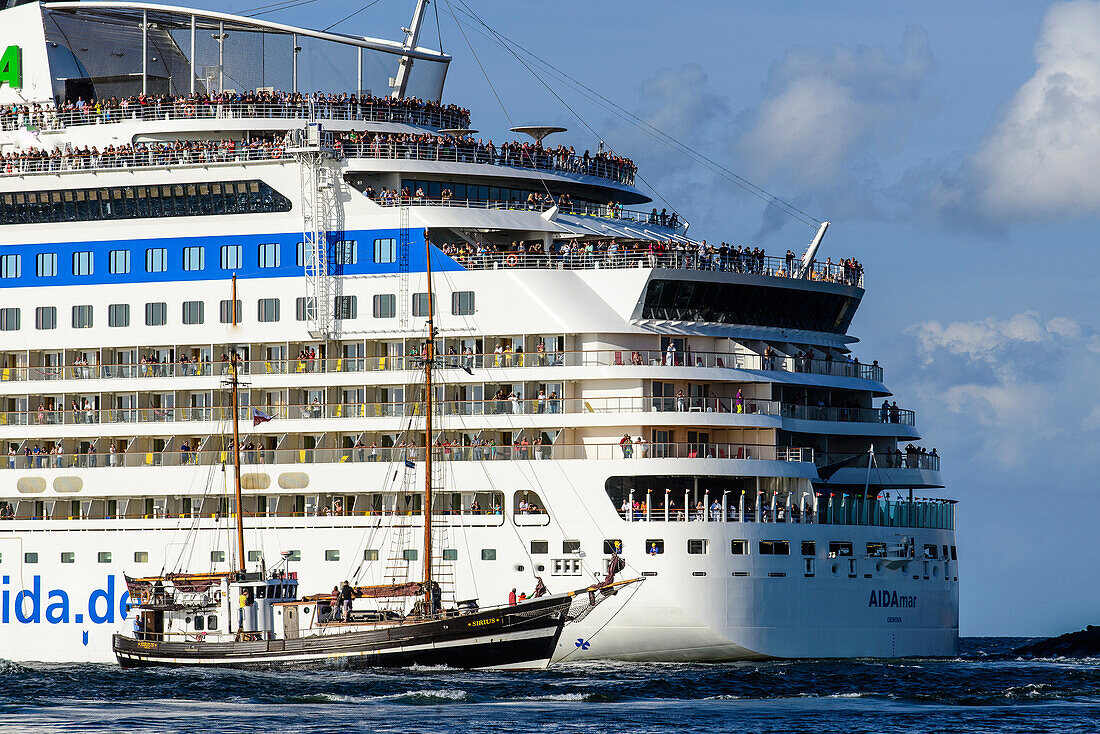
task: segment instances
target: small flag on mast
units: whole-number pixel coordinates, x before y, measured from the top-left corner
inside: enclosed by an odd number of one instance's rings
[[[273,416],[267,414],[254,407],[252,413],[253,425],[254,427],[273,419]]]
[[[408,459],[405,459],[404,463],[406,468],[413,469],[415,469],[415,466],[414,462]]]

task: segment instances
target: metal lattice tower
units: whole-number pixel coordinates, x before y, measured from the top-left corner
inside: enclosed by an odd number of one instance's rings
[[[400,278],[399,299],[400,327],[407,330],[409,322],[410,300],[409,290],[410,250],[410,235],[409,226],[410,212],[407,206],[402,205],[399,212],[400,222],[399,226],[398,257],[398,263]]]
[[[323,144],[320,124],[309,123],[297,147],[292,149],[299,163],[301,182],[301,194],[303,225],[304,266],[307,285],[308,312],[311,335],[315,338],[327,339],[333,336],[334,326],[333,314],[335,293],[334,258],[330,256],[327,239],[336,217],[336,189],[335,174],[330,164],[332,156]]]

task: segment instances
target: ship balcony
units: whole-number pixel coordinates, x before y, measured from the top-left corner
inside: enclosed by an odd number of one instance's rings
[[[810,359],[793,356],[763,356],[751,353],[608,349],[601,350],[557,351],[516,353],[448,354],[438,358],[443,369],[482,370],[529,368],[605,367],[624,368],[654,367],[671,368],[709,368],[759,372],[763,376],[775,373],[776,381],[782,381],[782,372],[843,378],[855,378],[882,383],[884,370],[875,362],[868,364],[852,361],[817,358]],[[45,381],[146,380],[193,377],[220,377],[228,374],[228,363],[199,361],[146,364],[114,364],[74,365],[67,361],[63,363],[21,367],[17,366],[0,368],[0,384]],[[339,374],[352,375],[373,372],[396,372],[421,369],[419,357],[389,356],[343,358],[245,360],[238,363],[241,376]]]
[[[488,444],[481,445],[442,445],[434,447],[433,458],[445,462],[496,462],[562,460],[568,461],[635,460],[736,460],[801,464],[812,472],[814,457],[813,449],[762,444],[684,443],[624,444],[615,443],[551,444],[531,443],[504,445]],[[130,467],[180,467],[232,464],[232,450],[183,451],[174,449],[165,451],[102,453],[84,453],[9,455],[2,466],[19,475],[20,487],[30,478],[23,474],[47,470],[54,475],[77,469],[100,470]],[[291,466],[358,463],[379,463],[383,464],[424,461],[425,450],[420,446],[402,447],[370,447],[298,449],[244,449],[240,451],[242,465],[253,471],[268,467],[274,470]]]
[[[704,256],[696,251],[654,249],[647,244],[642,247],[629,247],[625,245],[616,252],[588,253],[582,247],[573,248],[567,255],[559,251],[551,254],[498,252],[481,255],[455,256],[455,261],[469,270],[522,269],[545,269],[568,270],[645,268],[740,273],[779,278],[793,278],[800,266],[797,260],[771,256],[757,257],[736,257]],[[840,263],[816,262],[808,270],[804,279],[863,288],[863,274]],[[654,222],[652,213],[621,211],[651,226],[669,226],[667,218],[662,224],[659,216]],[[607,207],[596,207],[589,216],[607,216]],[[494,207],[498,202],[487,202]],[[503,206],[507,206],[507,202],[499,202]]]
[[[801,496],[771,494],[770,499],[760,496],[755,503],[750,495],[725,492],[719,495],[702,492],[680,494],[671,490],[663,492],[649,492],[629,495],[626,500],[630,507],[617,511],[624,521],[660,523],[680,522],[747,523],[840,525],[953,530],[955,525],[955,501],[943,499],[894,500],[851,495]],[[886,550],[875,548],[875,555]],[[911,558],[907,551],[903,557]]]
[[[815,460],[819,468],[845,461],[851,461],[829,477],[829,484],[861,486],[865,484],[881,488],[937,488],[945,486],[941,475],[940,456],[935,453],[924,453],[917,451],[902,451],[898,449],[893,451],[876,451],[872,463],[869,452],[855,453],[817,453]]]
[[[486,425],[517,429],[546,425],[578,427],[585,426],[637,425],[639,413],[660,414],[662,424],[748,426],[808,430],[789,422],[800,421],[852,424],[852,433],[916,438],[914,411],[903,410],[884,418],[877,409],[846,407],[812,407],[774,401],[728,397],[636,397],[619,397],[452,400],[438,401],[432,414],[439,417],[484,417]],[[231,408],[224,406],[175,406],[95,409],[91,408],[48,409],[44,406],[25,411],[0,411],[0,426],[24,426],[51,439],[59,436],[56,426],[86,427],[87,436],[104,432],[94,426],[125,426],[128,433],[144,424],[143,434],[164,432],[166,424],[212,423],[208,426],[191,425],[181,430],[206,433],[217,431],[217,425],[231,418]],[[309,432],[312,421],[324,420],[394,419],[385,425],[372,426],[372,430],[401,430],[405,418],[423,415],[424,405],[418,402],[319,402],[257,407],[272,419],[291,421],[293,426],[281,425],[281,430]],[[244,422],[252,421],[252,407],[241,407],[237,418]],[[364,425],[358,421],[353,429],[360,430]],[[895,458],[888,456],[883,460],[893,464]],[[583,417],[566,419],[564,415]]]
[[[223,123],[234,120],[268,120],[312,122],[330,121],[403,124],[435,130],[468,128],[470,123],[469,113],[463,110],[439,108],[393,106],[388,104],[365,104],[357,105],[304,98],[296,102],[272,103],[190,100],[180,97],[167,104],[157,101],[147,105],[129,104],[124,107],[92,103],[80,109],[60,110],[49,108],[11,114],[0,117],[0,131],[16,131],[30,129],[47,132],[61,131],[74,127],[142,122],[182,121],[188,123],[205,120],[215,120]]]
[[[647,231],[635,232],[633,236],[648,235],[669,237],[674,234],[686,235],[689,223],[678,217],[661,217],[650,212],[627,209],[618,206],[573,203],[557,207],[557,213],[594,220],[608,220],[615,223],[629,223],[645,227]],[[413,195],[407,198],[376,199],[376,203],[383,207],[396,207],[403,206],[436,208],[479,209],[495,211],[530,212],[543,213],[551,208],[544,202],[529,204],[523,201],[460,198],[422,197]],[[453,259],[468,269],[527,268],[578,269],[572,261],[567,265],[551,265],[543,258],[532,255],[516,253],[514,261],[508,259],[508,253],[495,253],[491,255]],[[624,230],[616,236],[631,236],[630,231]],[[636,262],[623,267],[644,267]],[[617,262],[604,267],[619,266]]]

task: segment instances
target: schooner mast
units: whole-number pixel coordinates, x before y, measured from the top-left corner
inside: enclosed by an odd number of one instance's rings
[[[243,519],[244,513],[241,484],[240,445],[238,421],[238,363],[236,357],[236,350],[232,350],[232,356],[229,361],[233,439],[233,458],[236,516],[238,571],[245,572],[244,528]],[[236,273],[232,277],[231,307],[232,313],[231,328],[235,329],[238,323],[237,304],[237,292]]]
[[[425,444],[426,452],[424,506],[424,575],[423,588],[425,609],[434,614],[431,571],[432,555],[431,517],[432,509],[432,421],[433,403],[432,370],[434,358],[434,295],[432,285],[431,246],[425,231],[425,240],[428,316],[428,340],[425,353],[426,420],[425,429]]]

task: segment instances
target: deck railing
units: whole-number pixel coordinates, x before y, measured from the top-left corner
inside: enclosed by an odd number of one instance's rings
[[[768,357],[745,353],[655,350],[608,349],[604,350],[511,352],[470,354],[442,354],[437,363],[444,369],[512,369],[572,367],[688,367],[801,373],[882,381],[884,370],[876,363],[868,364],[851,361],[778,355]],[[228,362],[189,361],[140,364],[56,365],[0,368],[0,382],[159,378],[217,376],[228,375]],[[421,369],[422,361],[416,354],[374,357],[322,358],[306,360],[290,359],[245,360],[238,363],[241,375],[258,375],[373,372],[389,372]],[[494,381],[502,376],[489,375]]]
[[[442,400],[437,402],[433,414],[441,416],[467,416],[650,413],[692,414],[705,413],[763,415],[806,420],[866,423],[885,423],[877,409],[812,407],[774,401],[726,397],[648,397],[562,398],[545,396],[541,398],[525,399]],[[226,406],[172,406],[160,407],[97,409],[93,408],[37,409],[0,412],[0,426],[33,426],[195,422],[220,422],[230,420],[233,412]],[[423,414],[423,404],[419,402],[316,403],[265,406],[256,408],[272,419],[352,419],[417,416]],[[894,423],[910,426],[915,424],[913,411],[902,410]],[[246,421],[252,420],[252,407],[240,407],[237,418]],[[892,462],[893,458],[886,456],[880,462]]]
[[[750,496],[727,493],[698,495],[698,499],[671,491],[663,493],[653,492],[638,496],[633,495],[626,501],[630,506],[619,510],[620,517],[629,522],[706,522],[847,525],[935,529],[954,529],[954,501],[938,499],[898,500],[841,495],[777,499],[754,504]],[[871,557],[887,557],[887,550],[883,547]],[[788,548],[781,555],[798,555],[798,550]],[[911,551],[903,557],[912,558]],[[755,553],[755,548],[744,551]]]
[[[168,104],[130,105],[124,107],[100,107],[98,112],[94,104],[78,110],[58,110],[50,108],[0,115],[0,130],[9,131],[28,129],[60,130],[68,127],[140,121],[261,119],[324,120],[400,123],[436,129],[468,128],[470,121],[468,113],[454,110],[363,105],[308,101],[299,103],[193,102],[182,100]]]
[[[736,459],[793,462],[813,462],[813,450],[808,448],[780,447],[772,445],[716,443],[598,444],[542,444],[529,443],[518,445],[466,445],[438,446],[434,448],[434,458],[444,461],[622,460],[669,459]],[[184,451],[175,449],[163,451],[103,453],[22,454],[9,456],[3,466],[10,469],[54,469],[159,466],[202,466],[232,463],[231,450]],[[352,447],[339,449],[241,449],[242,463],[248,466],[376,462],[386,463],[424,460],[424,447]]]
[[[883,469],[897,469],[902,468],[940,471],[940,456],[936,454],[923,453],[919,451],[904,451],[899,449],[893,452],[875,452],[873,468]],[[821,466],[849,459],[854,459],[848,466],[864,469],[868,469],[869,457],[868,451],[860,454],[846,453],[819,453],[817,457],[817,464]]]

